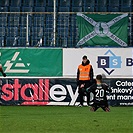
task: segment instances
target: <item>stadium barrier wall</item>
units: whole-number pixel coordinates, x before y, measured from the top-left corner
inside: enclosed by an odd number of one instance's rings
[[[105,75],[106,78],[132,78],[133,76],[133,49],[131,48],[78,48],[74,48],[76,49],[70,48],[71,49],[63,48],[46,48],[42,49],[36,48],[18,48],[13,48],[7,49],[9,48],[5,49],[0,49],[1,61],[3,67],[8,77],[19,77],[59,77],[76,78],[77,69],[79,64],[81,64],[82,58],[83,55],[87,55],[89,60],[93,67],[94,71],[94,75],[101,74]]]
[[[69,79],[57,78],[34,78],[36,79],[30,78],[26,78],[28,79],[22,78],[14,78],[10,79],[9,78],[5,79],[1,79],[0,82],[0,104],[3,105],[60,105],[75,106],[79,104],[78,89],[76,83],[76,79],[72,78],[73,79],[67,78]],[[133,80],[131,79],[104,79],[104,82],[107,83],[112,90],[112,93],[107,96],[107,97],[109,101],[109,105],[114,106],[132,106],[133,104]],[[91,100],[93,100],[93,96],[91,93]],[[85,96],[85,102],[86,101],[86,97]],[[85,103],[84,105],[87,105],[86,102]]]

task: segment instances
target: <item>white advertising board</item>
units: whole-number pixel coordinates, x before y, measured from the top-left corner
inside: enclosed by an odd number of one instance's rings
[[[133,49],[131,48],[84,48],[70,49],[64,48],[63,51],[63,76],[66,77],[76,77],[77,70],[79,63],[80,65],[82,61],[82,57],[85,55],[87,55],[88,59],[90,60],[90,64],[92,64],[94,72],[94,76],[96,76],[98,74],[102,74],[106,76],[108,78],[132,78],[133,76]]]

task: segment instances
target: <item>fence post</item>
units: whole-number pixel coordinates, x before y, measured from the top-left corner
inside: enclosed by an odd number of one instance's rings
[[[27,16],[26,27],[26,46],[29,46],[29,38],[28,37],[29,33],[29,29],[28,25],[29,21],[28,22],[29,18],[29,14],[27,12]]]
[[[53,40],[54,46],[55,48],[56,42],[56,0],[52,0],[54,1],[54,36]]]

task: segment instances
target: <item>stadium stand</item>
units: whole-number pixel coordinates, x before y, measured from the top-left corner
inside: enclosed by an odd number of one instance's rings
[[[26,34],[27,20],[27,11],[28,13],[28,30],[29,30],[28,34],[29,46],[38,46],[38,42],[40,42],[40,46],[44,47],[53,46],[53,42],[54,20],[54,12],[53,14],[54,8],[54,4],[53,0],[0,0],[0,46],[7,46],[5,47],[12,46],[16,46],[25,47],[27,42],[26,41],[27,32]],[[133,46],[132,42],[133,38],[133,24],[132,17],[133,5],[132,0],[56,0],[56,39],[56,46],[59,47],[75,47],[75,46],[78,41],[78,35],[76,19],[76,13],[79,12],[129,12],[129,46]]]

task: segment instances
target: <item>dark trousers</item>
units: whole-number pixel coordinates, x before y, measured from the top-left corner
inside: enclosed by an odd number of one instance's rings
[[[108,107],[108,102],[106,101],[100,101],[94,100],[94,102],[92,106],[94,111],[95,111],[99,108],[102,108],[105,112]]]
[[[91,87],[91,85],[90,81],[83,81],[85,82],[81,82],[79,85],[79,89],[78,87],[79,91],[78,89],[79,94],[80,104],[83,105],[84,101],[84,96],[87,96],[87,104],[89,107],[90,97],[90,93],[87,93],[86,90],[90,85]],[[80,88],[81,84],[85,84],[84,88]]]

